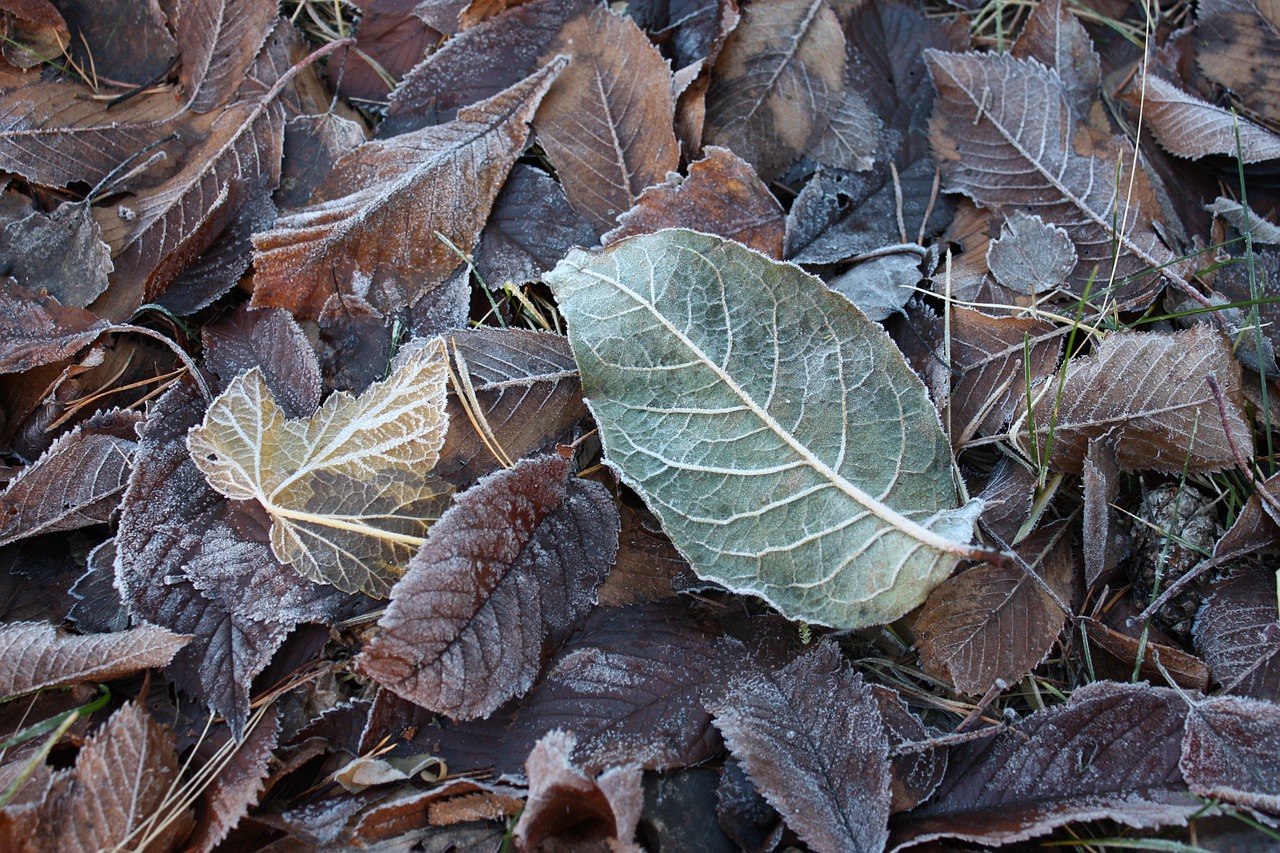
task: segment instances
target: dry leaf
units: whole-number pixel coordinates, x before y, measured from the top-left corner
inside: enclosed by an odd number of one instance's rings
[[[188,108],[198,113],[208,112],[225,104],[244,82],[245,74],[275,22],[278,7],[274,0],[188,0],[176,17],[176,40],[181,62],[179,80],[185,91]]]
[[[1222,696],[1190,702],[1180,766],[1190,788],[1195,794],[1273,813],[1280,811],[1280,707],[1273,702],[1234,696]]]
[[[954,442],[959,444],[976,434],[995,434],[1007,423],[1026,395],[1026,378],[1043,376],[1051,372],[1057,363],[1063,339],[1052,324],[1041,320],[1019,317],[992,317],[972,309],[953,307],[950,312],[952,368],[959,376],[951,394],[951,420]]]
[[[47,295],[33,293],[20,286],[10,277],[0,275],[0,373],[23,373],[35,367],[53,363],[72,356],[99,338],[108,329],[108,324],[85,309],[62,305]]]
[[[1098,99],[1098,90],[1102,76],[1100,59],[1094,51],[1092,41],[1081,23],[1062,0],[1046,0],[1033,9],[1011,52],[1014,57],[1031,58],[1058,72],[1069,102],[1075,114],[1083,119]]]
[[[1251,109],[1273,122],[1280,118],[1280,74],[1276,72],[1280,49],[1280,9],[1266,0],[1205,0],[1197,4],[1196,61],[1206,76],[1243,98]]]
[[[226,384],[255,367],[262,371],[264,379],[274,398],[279,401],[288,417],[308,417],[315,412],[321,397],[321,368],[315,352],[302,329],[288,313],[278,309],[253,310],[243,305],[219,322],[205,327],[202,336],[207,367],[219,375]],[[380,365],[385,369],[385,357]]]
[[[1146,125],[1164,149],[1177,156],[1192,159],[1215,155],[1225,156],[1247,164],[1280,159],[1280,136],[1245,118],[1201,99],[1158,77],[1150,76],[1133,80],[1123,93],[1124,100],[1143,108]]]
[[[1211,669],[1214,679],[1225,692],[1262,699],[1271,699],[1280,694],[1280,633],[1277,629],[1277,580],[1269,567],[1250,566],[1241,568],[1214,585],[1197,617],[1194,627],[1195,646]]]
[[[193,459],[214,489],[234,500],[256,500],[271,517],[271,547],[277,558],[310,580],[383,598],[447,497],[445,485],[431,475],[448,425],[444,407],[446,373],[442,343],[434,342],[416,349],[388,378],[355,397],[345,392],[334,393],[310,418],[286,419],[257,368],[239,377],[210,405],[202,425],[193,429],[187,440]]]

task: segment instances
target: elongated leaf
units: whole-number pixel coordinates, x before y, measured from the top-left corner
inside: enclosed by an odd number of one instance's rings
[[[276,17],[277,3],[272,0],[193,0],[184,4],[177,18],[177,45],[182,63],[180,77],[190,109],[203,114],[224,104],[244,81],[245,71],[262,45]]]
[[[1132,104],[1145,104],[1145,118],[1151,132],[1165,149],[1176,156],[1195,159],[1211,155],[1221,155],[1249,163],[1280,159],[1280,136],[1241,116],[1203,100],[1158,77],[1150,76],[1144,80],[1135,80],[1124,92],[1124,98]]]
[[[930,123],[932,144],[941,169],[945,188],[967,194],[980,205],[994,207],[1008,215],[1015,211],[1039,215],[1045,222],[1063,228],[1074,241],[1079,259],[1070,283],[1081,290],[1095,272],[1100,281],[1120,280],[1174,262],[1174,256],[1160,241],[1151,223],[1158,206],[1144,171],[1133,174],[1132,154],[1125,144],[1081,126],[1060,75],[1036,61],[995,54],[952,54],[929,50],[925,55],[938,94]],[[1150,300],[1154,286],[1129,289],[1124,295]],[[1123,164],[1123,173],[1117,179],[1117,160]]]
[[[447,488],[431,475],[448,425],[443,403],[446,372],[442,347],[438,342],[417,349],[385,380],[358,397],[342,392],[335,393],[309,418],[287,419],[256,368],[235,379],[209,408],[202,425],[193,429],[187,438],[192,457],[213,488],[234,500],[257,500],[271,517],[271,548],[278,558],[312,581],[331,584],[347,592],[359,590],[382,597],[439,510]]]
[[[40,623],[13,623],[0,628],[0,698],[6,698],[49,687],[117,679],[148,668],[165,666],[190,639],[153,625],[142,625],[121,633],[80,636],[59,635],[52,625]]]
[[[1197,617],[1194,627],[1195,646],[1210,667],[1214,678],[1226,692],[1259,698],[1273,698],[1280,694],[1280,638],[1273,629],[1276,619],[1276,581],[1272,572],[1258,567],[1239,569],[1230,576],[1216,584]]]
[[[729,241],[681,229],[621,241],[595,256],[576,251],[545,277],[560,301],[590,407],[601,429],[607,461],[645,500],[700,576],[764,598],[791,617],[848,628],[889,622],[916,606],[972,549],[967,544],[980,503],[959,507],[946,439],[923,387],[883,330],[815,278]]]
[[[460,263],[456,251],[436,234],[441,234],[464,253],[473,249],[490,208],[516,158],[522,153],[529,133],[527,122],[566,61],[559,60],[488,100],[461,111],[455,121],[382,141],[366,142],[339,160],[329,178],[314,192],[312,204],[279,218],[273,230],[254,236],[257,281],[253,305],[285,308],[300,317],[317,317],[326,299],[334,292],[360,295],[384,312],[400,309],[443,282]]]

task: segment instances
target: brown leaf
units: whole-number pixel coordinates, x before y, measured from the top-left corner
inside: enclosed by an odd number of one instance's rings
[[[1272,122],[1280,119],[1280,75],[1275,72],[1280,51],[1280,11],[1272,3],[1253,0],[1206,0],[1197,5],[1196,62],[1207,77],[1245,99],[1248,107]]]
[[[621,529],[618,554],[614,565],[599,592],[601,606],[622,606],[674,598],[678,582],[699,584],[688,562],[679,552],[666,534],[662,532],[657,520],[645,511],[638,510],[625,503],[619,503]]]
[[[1176,156],[1193,159],[1214,155],[1225,156],[1247,164],[1280,159],[1280,136],[1241,116],[1205,101],[1156,76],[1149,76],[1133,80],[1121,95],[1127,102],[1142,107],[1145,124],[1163,148]]]
[[[206,853],[217,846],[259,800],[281,729],[281,713],[271,707],[235,749],[204,792],[205,807],[193,837],[189,842],[196,850]]]
[[[56,776],[39,810],[40,832],[30,845],[36,850],[93,852],[130,844],[134,849],[169,850],[188,835],[193,822],[190,809],[167,800],[179,778],[173,731],[155,722],[141,705],[131,702],[119,710],[87,741],[77,757],[75,767]]]
[[[435,472],[461,488],[504,464],[493,453],[496,448],[512,461],[546,448],[586,415],[578,373],[566,338],[522,329],[479,328],[448,333],[448,346],[453,369],[464,384],[469,381],[471,390],[483,420],[477,429],[462,402],[458,388],[452,387],[447,403],[449,429]],[[481,437],[486,424],[492,436]]]
[[[896,849],[946,837],[985,845],[1001,845],[1037,837],[1072,822],[1109,818],[1132,827],[1147,828],[1181,824],[1202,805],[1188,797],[1179,767],[1181,735],[1186,714],[1185,703],[1173,690],[1145,685],[1096,682],[1075,690],[1068,704],[1034,713],[1010,730],[952,750],[946,776],[935,795],[896,828],[892,841]]]
[[[7,698],[46,688],[96,681],[107,682],[147,669],[166,665],[190,639],[153,625],[142,625],[121,633],[83,636],[59,635],[52,625],[40,623],[11,623],[0,627],[0,658],[3,662],[3,670],[0,674],[0,696]]]
[[[1077,295],[1095,278],[1118,282],[1175,263],[1174,255],[1162,244],[1151,222],[1162,213],[1144,170],[1134,171],[1129,144],[1081,126],[1060,76],[1036,61],[995,54],[951,54],[928,50],[927,59],[937,93],[929,135],[948,190],[966,194],[982,205],[1009,215],[1015,211],[1037,214],[1045,222],[1063,228],[1074,242],[1079,260],[1069,282]],[[1141,304],[1155,297],[1155,283],[1128,283],[1121,296]],[[1125,204],[1123,217],[1116,206]]]
[[[358,394],[383,377],[394,355],[391,333],[384,315],[359,296],[334,294],[327,301],[318,319],[321,374],[326,392],[340,390]],[[454,414],[450,412],[451,426]]]
[[[93,69],[93,73],[127,86],[144,86],[163,76],[177,51],[173,37],[166,25],[166,16],[158,0],[98,0],[98,2],[61,2],[63,14],[74,35],[69,46],[71,54],[80,68]]]
[[[50,296],[30,292],[5,275],[0,277],[0,373],[23,373],[37,366],[49,364],[71,357],[97,339],[106,331],[108,324],[84,309],[62,305]]]
[[[355,4],[362,12],[355,29],[356,48],[346,54],[345,60],[330,61],[329,85],[340,94],[349,98],[377,102],[385,101],[394,81],[402,77],[420,61],[441,39],[442,34],[427,25],[414,12],[415,0],[359,0]]]
[[[1192,702],[1188,713],[1180,766],[1190,788],[1195,794],[1274,813],[1280,810],[1280,708],[1273,702],[1226,695]]]
[[[1102,76],[1100,59],[1094,50],[1092,41],[1083,26],[1062,0],[1048,0],[1039,4],[1032,10],[1011,52],[1014,57],[1034,59],[1059,73],[1069,103],[1075,114],[1082,119],[1088,115],[1093,104],[1098,98],[1098,91]]]
[[[606,246],[626,237],[673,227],[690,228],[735,240],[776,259],[782,259],[785,219],[781,206],[748,164],[727,149],[708,145],[703,151],[703,158],[689,165],[688,177],[677,181],[669,180],[646,189],[633,208],[619,216],[618,227],[603,235],[602,242]]]
[[[1082,527],[1082,540],[1086,584],[1091,587],[1107,572],[1114,568],[1120,552],[1119,531],[1114,525],[1111,504],[1118,498],[1120,484],[1114,449],[1106,437],[1090,440],[1082,468],[1084,495]]]
[[[1034,441],[1052,469],[1074,474],[1081,472],[1089,441],[1107,434],[1113,443],[1121,471],[1154,470],[1171,473],[1213,471],[1236,465],[1230,441],[1247,457],[1252,446],[1252,432],[1243,415],[1239,364],[1233,357],[1230,342],[1220,330],[1199,325],[1187,331],[1172,333],[1115,332],[1107,336],[1088,357],[1071,359],[1059,391],[1056,378],[1034,405]],[[1208,381],[1214,375],[1225,397],[1226,426]],[[1014,432],[1026,443],[1025,431],[1016,423]]]
[[[807,845],[816,851],[881,851],[888,837],[887,823],[891,798],[887,738],[877,701],[861,677],[847,668],[834,644],[824,642],[783,669],[739,680],[711,709],[733,755],[743,764],[752,781]]]
[[[302,207],[309,201],[314,190],[324,182],[337,160],[367,141],[367,130],[362,124],[342,117],[333,112],[319,115],[302,115],[294,117],[286,123],[283,147],[283,163],[279,189],[275,193],[276,202],[283,208]]]
[[[619,215],[632,208],[645,188],[661,182],[679,163],[679,149],[673,129],[674,112],[668,64],[631,19],[617,16],[602,6],[593,6],[590,11],[568,22],[543,54],[544,61],[561,54],[570,56],[572,61],[551,89],[533,119],[539,141],[559,175],[570,205],[602,232],[613,227]]]
[[[1091,618],[1083,617],[1078,620],[1086,632],[1089,641],[1118,660],[1124,672],[1132,674],[1140,649],[1143,657],[1138,676],[1151,681],[1167,681],[1166,672],[1176,685],[1195,690],[1203,691],[1208,689],[1210,673],[1208,667],[1196,657],[1173,647],[1148,638],[1144,641],[1112,629]]]
[[[489,476],[464,493],[433,528],[402,579],[393,589],[391,603],[378,623],[381,629],[359,658],[360,670],[402,697],[456,720],[487,716],[509,698],[525,693],[546,659],[595,601],[596,591],[616,553],[618,521],[611,497],[600,485],[572,477],[569,461],[556,456],[523,460],[514,467]]]
[[[840,107],[845,95],[845,44],[838,20],[824,0],[777,0],[747,7],[737,28],[730,34],[715,65],[713,82],[707,94],[705,142],[732,150],[755,167],[763,179],[772,180],[809,149],[822,134],[833,112]]]
[[[621,764],[637,764],[648,770],[665,770],[692,765],[712,757],[720,747],[703,702],[721,697],[726,689],[727,656],[718,646],[720,631],[684,605],[667,603],[619,608],[596,608],[583,630],[564,645],[548,665],[544,675],[523,700],[496,758],[498,772],[516,772],[536,741],[555,729],[571,727],[578,739],[573,759],[590,773]]]
[[[1036,473],[1023,464],[1005,456],[997,464],[988,482],[979,495],[985,504],[981,520],[982,526],[1007,541],[1013,541],[1024,524],[1029,518],[1038,485]]]
[[[1193,635],[1196,647],[1210,667],[1214,678],[1226,692],[1262,699],[1271,699],[1280,694],[1280,627],[1277,623],[1276,602],[1276,578],[1267,567],[1240,568],[1213,586],[1195,622]]]
[[[189,263],[203,251],[233,218],[237,209],[253,195],[247,185],[255,183],[272,189],[278,184],[285,109],[271,89],[290,66],[290,43],[301,36],[284,21],[269,35],[239,92],[237,101],[217,116],[204,139],[190,151],[182,168],[162,184],[96,213],[106,241],[112,245],[115,268],[108,291],[91,306],[100,315],[120,321],[128,319],[141,304],[155,300]]]
[[[1015,549],[1028,566],[982,564],[946,581],[929,596],[915,626],[923,670],[953,684],[959,692],[980,695],[999,680],[1012,685],[1032,670],[1051,650],[1068,616],[1058,602],[1071,606],[1074,565],[1069,539],[1060,525],[1033,533]]]
[[[608,850],[629,851],[638,849],[631,844],[643,805],[640,768],[633,766],[616,767],[591,780],[570,761],[575,739],[573,734],[555,730],[540,740],[529,756],[527,767],[530,789],[527,803],[514,829],[514,836],[521,849],[532,850],[553,839],[573,844],[572,849],[581,851]]]
[[[384,313],[407,306],[443,282],[462,261],[438,234],[466,253],[474,247],[490,207],[515,159],[522,152],[529,133],[526,123],[564,63],[560,60],[487,101],[461,111],[453,122],[382,141],[367,142],[339,160],[308,206],[280,217],[271,231],[254,235],[256,279],[253,306],[283,307],[300,318],[317,316],[329,295],[335,292],[359,294]]]
[[[589,222],[571,208],[559,183],[546,173],[529,165],[517,162],[506,182],[485,225],[474,259],[478,275],[491,290],[499,290],[507,283],[519,285],[538,280],[574,246],[587,247],[597,243],[596,232]]]
[[[92,217],[87,203],[66,203],[47,215],[37,212],[7,225],[0,234],[0,270],[13,277],[24,287],[36,293],[46,292],[65,306],[86,307],[107,287],[107,277],[112,268],[109,247],[101,240],[101,229]]]
[[[1047,375],[1056,366],[1063,339],[1053,324],[1037,319],[1017,317],[992,317],[971,308],[951,308],[952,365],[959,377],[951,394],[951,422],[955,432],[953,441],[960,444],[976,434],[995,434],[1005,425],[1026,396],[1026,376],[1037,377]]]
[[[379,138],[386,138],[453,120],[461,108],[490,98],[518,83],[533,71],[538,58],[569,19],[591,7],[587,0],[535,0],[507,10],[461,32],[416,66],[392,93],[386,118],[379,128]]]
[[[890,813],[894,814],[908,810],[928,799],[941,781],[947,765],[946,751],[941,748],[903,751],[899,749],[926,741],[930,735],[920,720],[908,710],[906,704],[895,690],[881,685],[871,685],[871,690],[881,714],[890,749],[891,791]]]
[[[192,0],[183,4],[176,18],[176,40],[181,63],[179,81],[185,91],[187,108],[199,113],[208,112],[227,103],[245,80],[245,75],[275,22],[278,5],[271,0]]]
[[[115,509],[126,483],[133,454],[137,446],[135,428],[141,419],[136,413],[113,410],[98,413],[58,439],[42,457],[23,471],[0,497],[0,545],[44,533],[72,529],[108,522]]]
[[[256,366],[261,369],[267,386],[290,418],[309,417],[320,403],[321,389],[320,363],[305,334],[290,314],[278,309],[253,310],[243,305],[217,323],[205,327],[202,332],[207,367],[219,375],[225,384]]]
[[[1050,291],[1068,280],[1078,261],[1074,245],[1064,229],[1046,223],[1038,217],[1015,212],[1003,224],[1000,236],[989,244],[986,259],[992,274],[1001,285],[1020,294],[1035,295],[1039,292]]]

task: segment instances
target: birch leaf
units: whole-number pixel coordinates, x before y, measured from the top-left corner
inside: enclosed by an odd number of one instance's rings
[[[287,419],[257,368],[237,377],[209,408],[202,425],[191,429],[187,443],[195,462],[213,488],[233,500],[257,500],[272,518],[271,545],[276,557],[312,581],[383,597],[440,509],[449,488],[431,474],[446,433],[445,393],[446,369],[442,347],[437,343],[415,350],[386,380],[373,385],[357,398],[345,392],[334,393],[310,418]]]
[[[600,427],[608,463],[641,495],[699,576],[765,599],[791,618],[848,628],[887,623],[913,608],[950,573],[957,560],[978,550],[967,545],[980,502],[959,507],[946,438],[923,386],[884,331],[817,279],[731,241],[674,228],[622,241],[595,255],[574,251],[546,278],[560,302],[589,405]]]

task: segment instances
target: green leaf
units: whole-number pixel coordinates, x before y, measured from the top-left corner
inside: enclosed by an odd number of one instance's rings
[[[957,560],[981,550],[967,545],[981,504],[975,500],[959,508],[948,443],[924,388],[882,328],[795,265],[779,263],[731,241],[676,228],[623,241],[595,255],[574,251],[546,278],[560,302],[590,408],[599,424],[607,461],[646,502],[699,575],[738,592],[760,596],[790,617],[846,629],[890,622],[918,605],[952,570]]]

